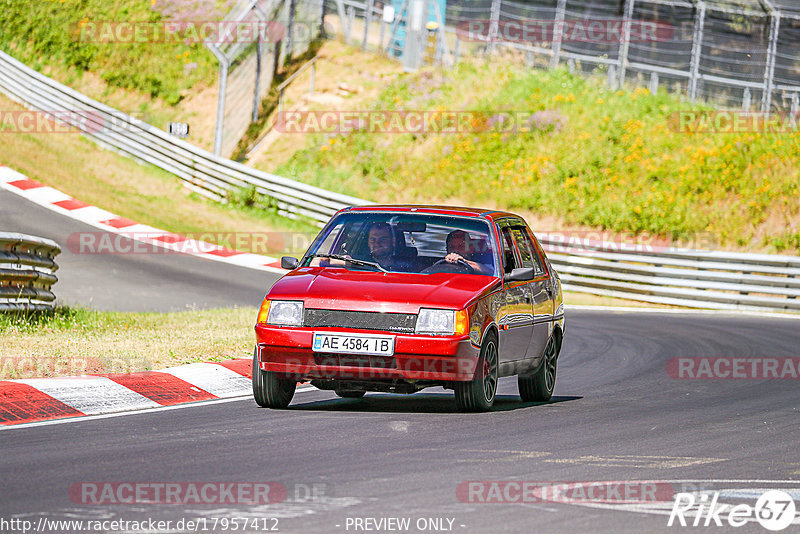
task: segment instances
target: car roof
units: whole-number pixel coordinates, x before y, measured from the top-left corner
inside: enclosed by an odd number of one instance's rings
[[[520,216],[510,213],[502,211],[478,208],[455,206],[427,205],[384,205],[373,205],[359,206],[346,208],[341,211],[376,211],[399,212],[408,212],[449,215],[479,217],[494,219],[500,218],[508,216],[523,219]]]

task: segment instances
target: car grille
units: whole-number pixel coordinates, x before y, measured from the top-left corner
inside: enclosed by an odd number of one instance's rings
[[[395,358],[390,356],[359,355],[341,354],[320,354],[314,354],[315,365],[325,366],[342,367],[340,366],[386,369],[396,369],[397,367]]]
[[[335,310],[311,309],[306,308],[304,312],[304,327],[338,327],[404,333],[414,333],[416,320],[416,314],[368,312]]]

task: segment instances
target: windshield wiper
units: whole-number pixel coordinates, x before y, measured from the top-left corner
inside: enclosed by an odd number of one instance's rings
[[[318,257],[330,259],[336,259],[357,265],[364,266],[368,266],[373,267],[385,273],[389,272],[378,264],[377,262],[371,262],[369,261],[356,259],[340,255],[319,253],[317,253],[312,255],[312,257]]]

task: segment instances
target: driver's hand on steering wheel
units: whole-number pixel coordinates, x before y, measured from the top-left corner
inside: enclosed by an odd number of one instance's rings
[[[462,256],[457,253],[453,252],[446,254],[445,260],[446,262],[451,263],[456,263],[460,261],[466,261]]]

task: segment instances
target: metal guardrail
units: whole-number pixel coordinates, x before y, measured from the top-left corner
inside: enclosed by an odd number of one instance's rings
[[[688,307],[737,310],[765,310],[798,311],[800,307],[800,257],[774,255],[671,249],[628,252],[613,244],[571,244],[545,237],[540,240],[551,262],[559,273],[565,289],[592,294]]]
[[[327,222],[332,214],[346,206],[372,204],[368,201],[333,192],[261,171],[213,154],[174,137],[157,128],[90,98],[31,69],[7,54],[0,52],[0,90],[11,98],[30,108],[54,117],[56,113],[70,112],[74,118],[69,123],[102,145],[143,162],[151,164],[179,177],[187,187],[206,197],[224,201],[232,190],[243,188],[254,188],[256,192],[274,200],[280,213],[285,216],[294,218],[303,217],[322,223]]]
[[[56,297],[50,289],[57,281],[55,271],[59,268],[53,259],[62,251],[57,243],[48,239],[16,233],[0,233],[0,311],[42,310],[52,308]]]

